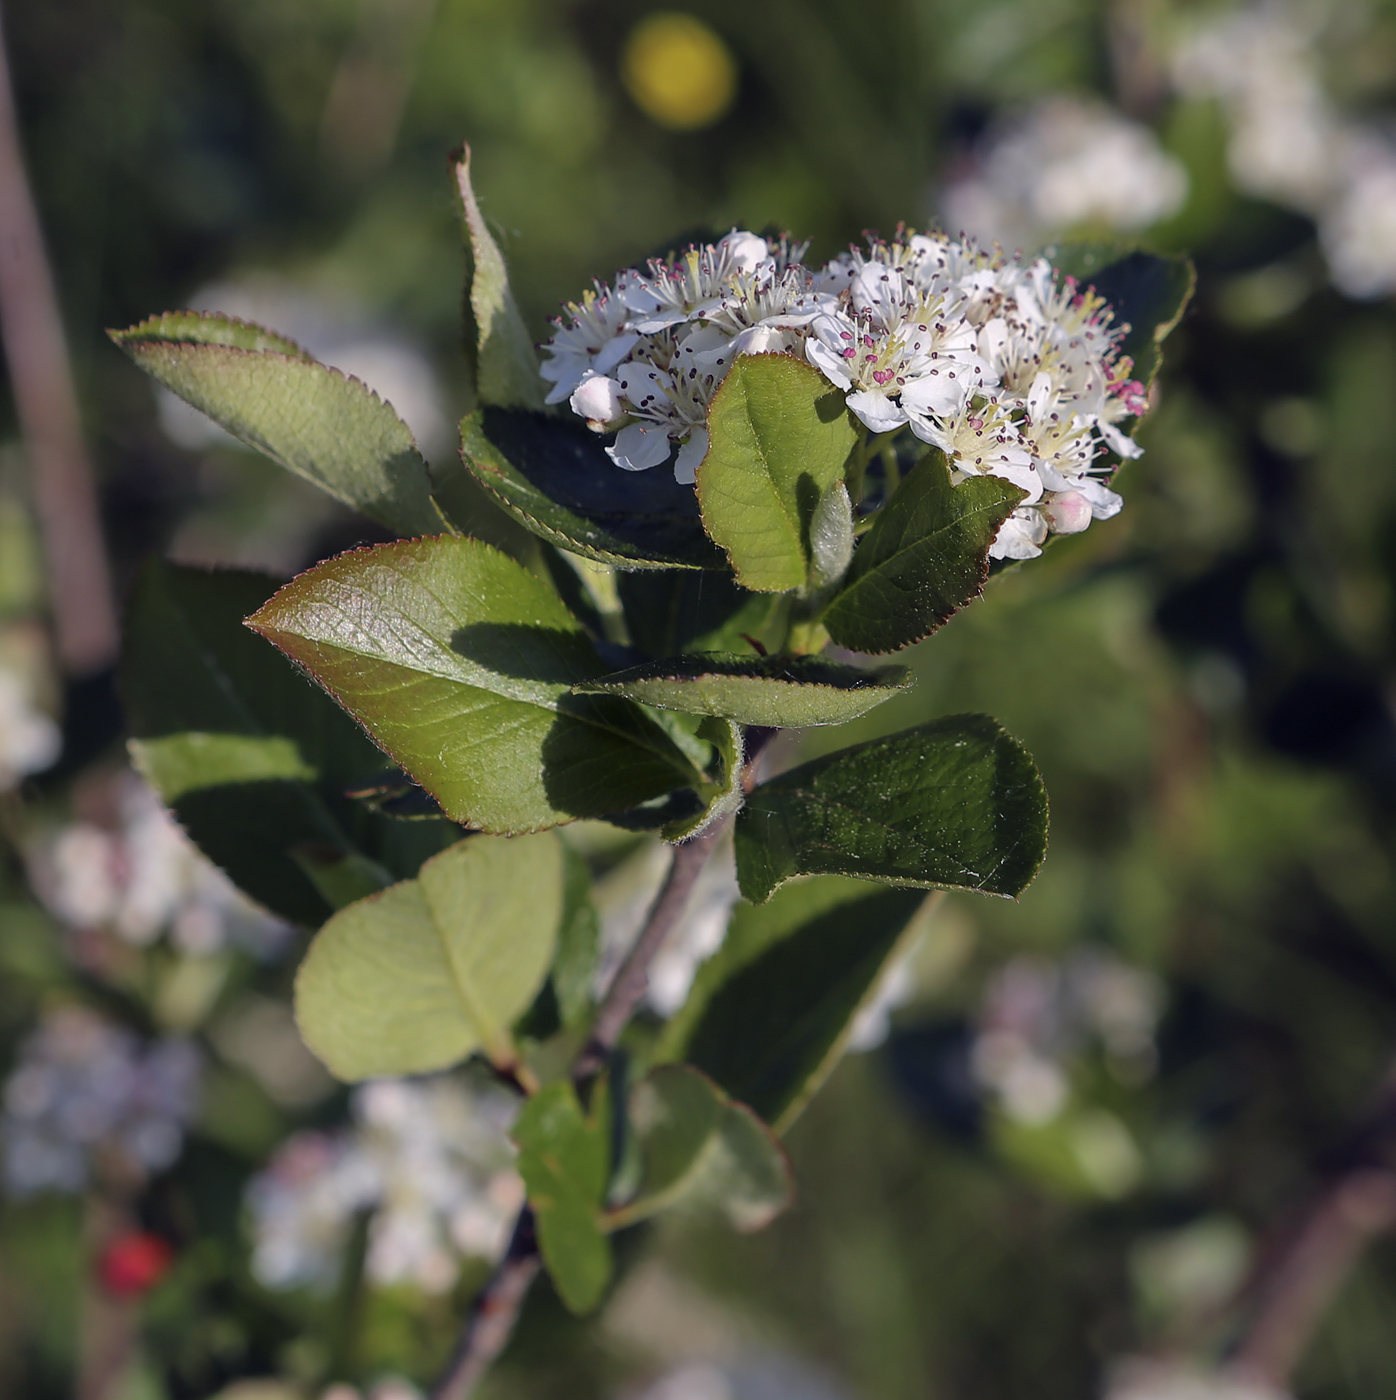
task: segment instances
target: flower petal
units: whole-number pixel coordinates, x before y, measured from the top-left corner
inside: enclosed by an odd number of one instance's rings
[[[608,456],[622,469],[632,471],[646,470],[666,461],[670,454],[670,444],[667,429],[661,425],[649,423],[633,423],[621,429],[617,435],[615,443],[605,449]]]
[[[909,416],[905,410],[883,393],[867,390],[861,390],[848,394],[846,404],[868,428],[877,433],[890,431],[909,422]]]
[[[674,469],[675,480],[680,484],[693,484],[696,480],[696,471],[706,454],[709,440],[708,430],[704,428],[695,428],[679,450]]]

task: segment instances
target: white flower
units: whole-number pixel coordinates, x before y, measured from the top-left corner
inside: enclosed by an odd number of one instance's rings
[[[1000,528],[988,552],[991,559],[1024,560],[1039,557],[1048,532],[1049,521],[1042,513],[1030,508],[1018,507]]]
[[[540,365],[540,375],[554,385],[544,401],[551,404],[567,401],[588,372],[607,374],[622,361],[639,338],[638,332],[629,328],[630,309],[618,298],[599,287],[585,292],[581,302],[567,304],[554,324],[557,328],[546,348],[551,356]]]
[[[1091,223],[1125,232],[1146,228],[1180,209],[1187,192],[1187,175],[1178,161],[1163,151],[1152,131],[1102,104],[1060,95],[1046,100],[1005,125],[982,150],[978,171],[948,186],[942,203],[947,220],[954,226],[1014,247],[1039,244],[1049,233]]]
[[[614,443],[605,449],[610,459],[623,469],[631,471],[646,470],[667,460],[670,455],[671,447],[668,431],[663,425],[650,423],[633,423],[620,430]]]
[[[599,431],[618,430],[605,452],[618,467],[635,472],[671,462],[678,482],[693,483],[708,446],[707,414],[714,395],[741,355],[783,353],[802,356],[842,392],[848,408],[873,435],[907,429],[945,452],[957,473],[1001,475],[1027,494],[995,545],[996,557],[1025,558],[1037,553],[1050,528],[1073,533],[1087,518],[1105,518],[1119,500],[1102,485],[1110,469],[1094,465],[1103,444],[1127,457],[1140,451],[1121,426],[1144,410],[1146,397],[1116,348],[1124,332],[1099,294],[1057,274],[1043,258],[1026,265],[963,239],[907,232],[840,255],[815,272],[794,261],[800,251],[735,230],[717,243],[692,247],[672,262],[657,260],[619,275],[614,294],[601,286],[585,305],[595,323],[602,307],[624,306],[629,320],[610,310],[604,329],[625,353],[603,365],[592,349],[578,350],[581,310],[548,348],[555,360],[570,357],[579,368],[568,396],[572,409]],[[1089,517],[1073,499],[1034,511],[1044,492],[1073,493],[1090,507]]]
[[[352,1103],[354,1125],[335,1134],[301,1133],[288,1140],[247,1189],[254,1240],[253,1271],[268,1287],[333,1286],[354,1215],[372,1211],[365,1273],[377,1284],[411,1283],[429,1293],[442,1293],[455,1282],[463,1254],[494,1260],[501,1252],[524,1195],[506,1135],[518,1103],[502,1089],[439,1076],[426,1080],[376,1080],[356,1088]]]
[[[78,1191],[104,1163],[125,1174],[164,1170],[180,1155],[184,1131],[196,1112],[201,1064],[197,1050],[189,1042],[171,1038],[144,1045],[131,1033],[83,1007],[69,1006],[50,1010],[21,1048],[19,1063],[4,1085],[4,1179],[8,1191],[22,1195],[41,1190]]]
[[[1389,295],[1396,290],[1396,150],[1380,139],[1368,138],[1356,143],[1350,163],[1348,181],[1340,196],[1328,206],[1320,222],[1320,239],[1336,286],[1348,296],[1365,300]]]
[[[78,929],[107,928],[129,944],[148,945],[166,932],[184,953],[208,954],[232,943],[259,957],[273,956],[291,936],[289,928],[254,905],[191,842],[151,789],[131,772],[118,778],[118,826],[109,830],[82,821],[63,828],[33,850],[30,863],[35,889],[48,909],[62,921]]]

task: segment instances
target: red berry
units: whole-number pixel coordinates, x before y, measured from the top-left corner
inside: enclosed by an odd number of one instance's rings
[[[98,1262],[98,1275],[103,1286],[110,1292],[120,1297],[135,1297],[147,1292],[165,1275],[174,1257],[174,1251],[167,1241],[151,1233],[140,1231],[132,1231],[116,1237],[103,1251]]]

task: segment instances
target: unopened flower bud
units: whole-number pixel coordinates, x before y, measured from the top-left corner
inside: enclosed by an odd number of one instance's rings
[[[735,265],[743,271],[748,272],[755,270],[769,255],[769,248],[766,240],[751,232],[734,229],[720,240],[718,246],[728,251]]]
[[[614,379],[589,370],[569,399],[570,406],[575,413],[586,419],[590,428],[598,432],[604,431],[626,414],[622,398],[622,385]]]
[[[1052,531],[1059,534],[1074,534],[1085,530],[1092,521],[1092,508],[1084,495],[1074,491],[1066,491],[1054,495],[1045,505],[1044,512]]]

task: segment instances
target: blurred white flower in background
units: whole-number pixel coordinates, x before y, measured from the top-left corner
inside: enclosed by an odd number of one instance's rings
[[[410,336],[375,322],[365,311],[346,304],[343,298],[322,296],[279,276],[254,274],[201,287],[190,300],[191,309],[221,313],[264,326],[300,344],[318,360],[362,381],[393,407],[410,428],[428,460],[454,451],[454,431],[434,366],[424,348]],[[194,451],[230,438],[204,415],[164,389],[157,395],[161,426],[175,443]]]
[[[1284,204],[1316,212],[1340,185],[1348,136],[1323,87],[1314,56],[1323,16],[1279,4],[1251,5],[1204,19],[1183,38],[1173,56],[1174,85],[1186,96],[1217,99],[1230,124],[1228,163],[1238,189]]]
[[[39,707],[31,679],[25,672],[0,662],[0,792],[11,790],[26,775],[43,771],[56,761],[61,749],[61,733],[55,721]]]
[[[1238,189],[1314,217],[1334,285],[1351,298],[1374,299],[1396,291],[1396,144],[1378,127],[1348,119],[1326,90],[1322,68],[1326,28],[1335,18],[1332,9],[1271,2],[1255,4],[1198,22],[1173,53],[1173,83],[1185,96],[1218,100],[1229,122],[1228,163]]]
[[[148,785],[131,772],[120,776],[117,823],[113,830],[90,821],[72,822],[38,844],[31,853],[31,871],[36,892],[53,915],[74,929],[107,928],[126,942],[139,946],[150,944],[167,930],[174,944],[188,954],[210,954],[232,944],[264,958],[284,947],[292,931],[250,902],[191,842]]]
[[[1347,295],[1359,299],[1374,299],[1396,291],[1396,150],[1385,140],[1367,137],[1353,141],[1347,165],[1348,182],[1320,222],[1320,238],[1334,284]]]
[[[44,1190],[79,1191],[95,1176],[114,1175],[126,1181],[170,1166],[182,1150],[184,1131],[197,1110],[201,1058],[192,1043],[171,1037],[145,1045],[131,1032],[80,1006],[51,1009],[20,1049],[19,1062],[4,1085],[3,1140],[4,1179],[7,1191],[20,1196]]]
[[[986,142],[976,171],[947,185],[939,204],[945,226],[1012,247],[1034,247],[1053,233],[1087,224],[1123,232],[1137,232],[1178,211],[1187,196],[1188,178],[1180,162],[1162,150],[1153,132],[1099,101],[1057,95],[1012,119]]]
[[[289,1139],[247,1189],[254,1244],[252,1270],[268,1287],[332,1286],[356,1216],[372,1211],[365,1272],[377,1284],[409,1282],[430,1293],[442,1293],[456,1281],[462,1256],[493,1259],[502,1252],[524,1195],[507,1135],[518,1101],[502,1088],[446,1076],[420,1080],[375,1080],[354,1090],[351,1126],[333,1133],[302,1132]]]
[[[1105,1400],[1289,1400],[1285,1394],[1267,1385],[1223,1372],[1146,1359],[1132,1359],[1119,1365],[1105,1393]]]
[[[668,1370],[642,1391],[634,1400],[847,1400],[847,1392],[834,1376],[804,1361],[778,1352],[749,1352],[730,1359],[690,1361]]]
[[[1163,984],[1155,974],[1129,965],[1104,950],[1080,950],[1059,963],[1026,955],[1012,959],[994,974],[985,990],[971,1056],[973,1076],[994,1095],[1006,1116],[1030,1125],[1053,1120],[1068,1103],[1070,1062],[1092,1041],[1101,1047],[1112,1070],[1123,1079],[1148,1078],[1157,1060],[1154,1037],[1164,1000]]]

